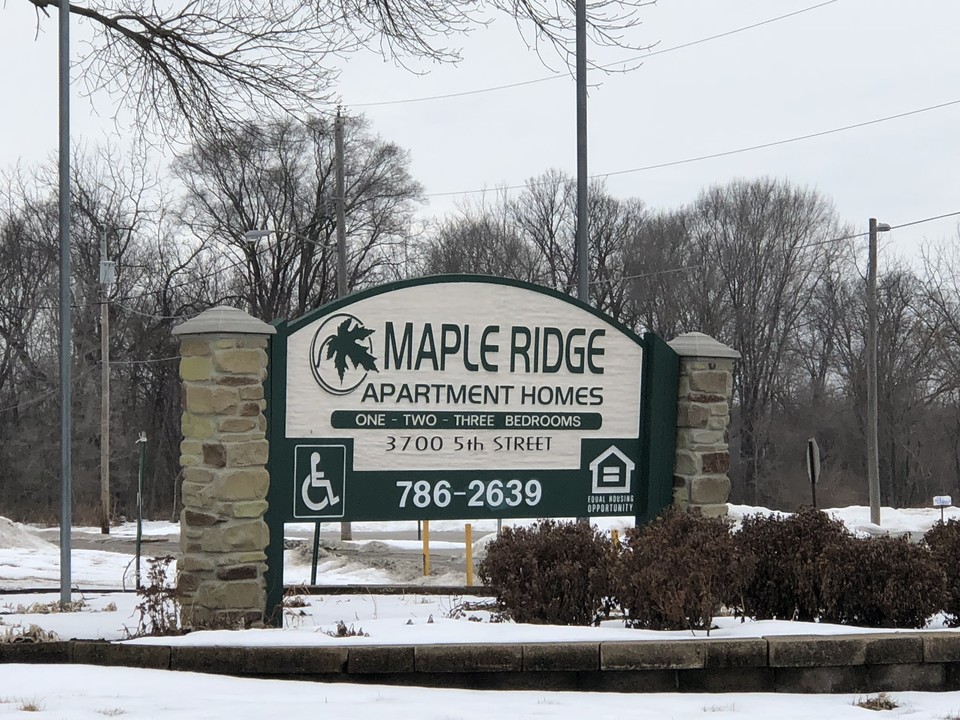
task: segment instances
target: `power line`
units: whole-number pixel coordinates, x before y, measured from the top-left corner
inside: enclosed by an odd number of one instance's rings
[[[50,390],[11,406],[0,408],[0,413],[2,413],[25,408],[35,404],[59,392],[59,384]],[[75,384],[96,369],[96,367],[90,367],[83,371],[74,375],[71,384]]]
[[[699,269],[705,266],[705,263],[693,264],[662,270],[630,275],[621,275],[607,279],[599,279],[592,281],[590,285],[605,284],[638,279]],[[866,237],[870,234],[865,231],[805,243],[798,246],[794,249],[802,249],[854,239]],[[960,215],[960,210],[928,217],[889,226],[891,230],[918,225]],[[567,284],[567,289],[573,288],[574,284]]]
[[[123,304],[122,302],[117,301],[112,303],[113,306],[118,307],[125,311],[139,316],[165,320],[170,319],[190,319],[200,313],[187,314],[165,315],[147,312],[135,309]]]
[[[960,104],[960,98],[938,104],[848,125],[752,146],[679,160],[606,173],[593,176],[595,178],[602,178],[680,165],[773,147],[869,126]]]
[[[109,365],[140,365],[174,361],[179,361],[182,357],[178,355],[176,356],[172,356],[160,358],[150,359],[120,360],[111,360]]]
[[[655,51],[634,58],[605,65],[600,67],[606,69],[619,65],[641,61],[647,58],[687,48],[740,33],[799,15],[837,2],[837,0],[827,0],[818,4],[745,26],[697,40]]]
[[[735,149],[702,155],[684,159],[591,175],[590,179],[599,179],[677,166],[779,146],[847,131],[920,114],[960,104],[960,99],[954,100],[844,126]],[[424,197],[436,197],[466,195],[488,192],[488,188],[449,192],[427,193]],[[501,186],[496,188],[497,191],[524,189],[530,185],[536,186],[542,184],[534,182],[520,185]]]
[[[703,38],[667,48],[653,51],[637,57],[597,66],[600,69],[608,70],[614,67],[639,62],[657,56],[698,45],[737,34],[799,15],[834,3],[839,0],[825,0],[827,1],[795,11]],[[464,91],[414,98],[349,104],[351,108],[376,107],[417,103],[456,98],[517,88],[568,77],[568,75],[557,73],[549,76],[495,86]]]
[[[953,212],[947,213],[941,215],[925,218],[920,220],[903,223],[890,226],[890,230],[902,228],[951,217],[960,216],[960,211]]]

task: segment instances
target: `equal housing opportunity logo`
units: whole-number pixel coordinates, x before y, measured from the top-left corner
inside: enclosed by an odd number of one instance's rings
[[[319,385],[328,392],[335,395],[346,395],[352,392],[364,382],[369,372],[379,372],[371,338],[374,330],[366,328],[361,320],[353,315],[345,313],[336,313],[325,319],[318,328],[311,342],[310,359],[312,373]]]

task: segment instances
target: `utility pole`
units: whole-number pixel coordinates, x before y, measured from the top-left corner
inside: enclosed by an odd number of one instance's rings
[[[346,243],[345,226],[345,191],[344,168],[343,131],[343,120],[340,106],[338,108],[335,123],[335,185],[336,240],[337,256],[337,292],[338,298],[344,298],[348,294],[347,279]],[[341,540],[352,540],[352,524],[344,521],[341,525]],[[319,522],[314,535],[319,536]]]
[[[878,405],[877,356],[877,233],[891,230],[889,225],[877,222],[876,218],[869,218],[869,240],[867,286],[867,333],[866,344],[867,414],[866,423],[867,445],[867,468],[871,524],[881,525],[878,444]]]
[[[101,407],[100,428],[101,432],[100,453],[100,498],[101,502],[100,517],[102,534],[110,534],[110,476],[109,472],[110,450],[110,363],[109,340],[109,289],[114,280],[114,263],[109,261],[107,251],[107,234],[105,230],[100,231],[100,264],[99,275],[101,302]]]

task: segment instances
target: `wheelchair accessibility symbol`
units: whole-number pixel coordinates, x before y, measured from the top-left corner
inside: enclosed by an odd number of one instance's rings
[[[340,444],[329,446],[297,446],[296,451],[295,471],[299,491],[295,500],[295,517],[342,517],[344,513],[344,484],[346,448]]]
[[[301,491],[304,504],[313,511],[321,511],[340,502],[340,498],[336,495],[330,480],[324,476],[323,472],[320,468],[320,456],[319,452],[312,452],[310,462],[311,470],[303,482]],[[320,489],[321,500],[317,502],[312,501],[310,494],[310,488]]]

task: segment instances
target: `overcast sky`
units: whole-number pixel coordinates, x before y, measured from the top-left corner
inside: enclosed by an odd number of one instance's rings
[[[592,72],[589,105],[589,167],[591,175],[615,173],[794,138],[959,100],[960,4],[949,0],[837,0],[784,19],[687,48],[671,48],[821,4],[824,0],[662,0],[640,11],[643,23],[630,38],[635,44],[657,44],[639,68],[618,76]],[[553,166],[575,175],[575,87],[569,75],[510,89],[421,102],[393,102],[470,91],[550,77],[553,73],[527,48],[512,22],[502,21],[463,40],[464,62],[415,75],[368,53],[344,65],[339,87],[347,113],[365,112],[377,133],[411,151],[413,174],[432,196],[430,210],[439,214],[454,207],[456,192],[517,185]],[[609,176],[608,187],[614,195],[639,197],[653,207],[675,207],[694,200],[703,187],[741,177],[775,176],[815,188],[833,200],[843,220],[863,230],[870,215],[894,225],[960,210],[960,181],[956,167],[960,149],[960,103],[912,116],[763,149],[667,167]],[[0,167],[52,157],[57,146],[56,13],[35,33],[36,17],[26,0],[7,0],[0,16]],[[956,217],[893,231],[884,239],[883,254],[915,256],[922,240],[958,241]],[[105,141],[115,131],[109,99],[97,98],[93,115],[89,102],[74,101],[73,136],[92,144]],[[604,54],[603,59],[636,57],[645,53]]]

